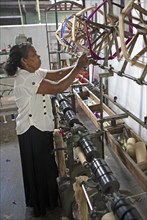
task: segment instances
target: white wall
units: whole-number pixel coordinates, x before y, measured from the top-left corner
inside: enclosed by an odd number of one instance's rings
[[[147,116],[147,85],[140,85],[138,84],[134,81],[124,77],[117,76],[115,73],[113,78],[109,78],[109,95],[118,97],[118,103],[119,103],[129,111],[141,120],[144,121],[144,117]],[[146,141],[147,141],[147,129],[142,126],[141,126],[129,117],[124,121],[136,132]],[[140,78],[141,75],[143,71],[143,69],[139,68],[134,65],[130,65],[130,63],[128,63],[126,70],[125,68],[125,73],[133,77]],[[133,52],[131,55],[131,58],[139,51],[145,47],[146,46],[144,42],[142,37],[141,37],[137,39],[137,40],[134,47]],[[118,70],[122,70],[121,69],[124,59],[122,59],[119,63],[116,59],[112,61],[112,63],[113,67]],[[146,65],[147,63],[147,52],[141,57],[140,61],[141,59]],[[147,2],[143,1],[141,1],[141,4],[146,10],[147,6]],[[115,107],[111,107],[117,111],[115,112],[120,112]],[[146,74],[145,80],[147,83],[147,76]]]
[[[49,68],[48,50],[47,47],[47,39],[46,28],[45,24],[36,24],[34,25],[26,25],[20,26],[22,25],[6,26],[1,26],[0,29],[1,40],[0,41],[0,49],[7,49],[9,44],[13,46],[15,43],[15,38],[20,34],[25,34],[26,38],[31,37],[32,39],[33,45],[38,53],[41,57],[42,63],[42,68]],[[55,35],[56,27],[54,23],[50,24],[48,24],[48,29],[50,32],[48,33],[49,39],[50,50],[55,50],[57,47],[57,40]],[[62,53],[61,56],[62,59],[67,59],[71,57],[71,56],[66,53]],[[57,53],[52,55],[52,60],[50,61],[57,61]],[[0,56],[0,62],[2,62],[6,60],[6,56]]]
[[[49,68],[48,54],[47,45],[46,28],[44,24],[38,24],[36,25],[26,25],[20,26],[22,25],[8,26],[1,26],[0,29],[1,40],[0,41],[0,49],[7,48],[9,44],[13,46],[15,43],[15,38],[20,34],[25,34],[27,38],[28,37],[32,37],[33,44],[35,47],[38,53],[41,57],[42,63],[42,68]],[[2,62],[5,58],[4,56],[0,56],[0,62]],[[50,25],[51,29],[56,25],[52,24]],[[55,37],[54,40],[56,40]]]
[[[121,77],[116,74],[114,74],[114,76],[109,78],[108,80],[109,86],[109,95],[112,97],[117,96],[117,102],[133,114],[138,118],[144,121],[144,117],[147,116],[147,86],[145,85],[140,85],[138,84],[134,81],[130,79],[123,77]],[[126,123],[145,140],[147,141],[147,130],[141,126],[129,117],[125,119]],[[139,78],[143,70],[140,69],[134,66],[127,67],[125,73],[133,76]],[[120,69],[121,65],[117,64],[117,60],[114,60],[112,65],[118,70]],[[122,112],[115,106],[111,103],[109,103],[109,104],[113,110],[114,110],[118,113]],[[147,83],[147,76],[145,79]]]

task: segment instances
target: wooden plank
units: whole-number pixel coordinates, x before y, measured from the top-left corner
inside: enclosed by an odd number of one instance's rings
[[[100,99],[91,92],[88,88],[84,86],[83,89],[83,91],[78,93],[73,89],[74,93],[76,97],[77,101],[81,107],[87,115],[92,122],[96,127],[96,128],[100,128],[100,122],[96,117],[93,112],[100,112]],[[105,115],[110,116],[115,116],[115,113],[107,106],[103,103],[103,113],[105,118]],[[88,99],[88,96],[94,103],[94,104],[89,106],[85,104],[84,100]],[[117,121],[116,119],[116,124],[118,124],[124,122],[120,119],[118,119]],[[104,127],[110,126],[110,124],[109,123],[105,123]]]
[[[125,125],[123,125],[113,128],[112,127],[107,130],[106,133],[106,140],[110,149],[115,155],[119,157],[119,158],[122,162],[127,168],[130,172],[135,178],[143,189],[145,191],[147,191],[147,177],[134,161],[121,147],[120,145],[114,137],[113,135],[119,133],[117,134],[121,133],[123,128],[126,128],[134,138],[138,141],[144,141],[133,131],[128,129],[130,128],[124,124]]]
[[[100,107],[101,108],[100,104],[94,104],[96,105],[89,106],[89,108],[92,112],[99,111],[100,111]]]
[[[86,87],[83,88],[88,92],[89,97],[93,100],[94,100],[95,103],[100,104],[100,99],[96,96]],[[108,106],[103,103],[103,109],[107,114],[111,116],[115,114]]]
[[[145,192],[146,190],[147,192],[147,177],[130,156],[122,149],[120,145],[114,137],[113,135],[117,134],[121,134],[123,131],[123,129],[126,129],[126,131],[129,137],[133,137],[138,141],[145,141],[140,137],[128,126],[121,120],[117,120],[117,124],[115,127],[109,126],[105,127],[106,134],[105,136],[108,143],[108,146],[113,153],[118,157],[138,182]],[[93,123],[97,128],[100,128],[100,124],[95,116],[92,111],[99,111],[100,107],[100,102],[99,98],[94,95],[91,91],[89,91],[87,87],[84,87],[84,91],[79,93],[75,93],[75,95],[79,104],[84,111]],[[111,116],[112,116],[116,114],[104,104],[103,105],[103,109],[107,114]],[[84,102],[84,100],[88,98],[89,96],[95,103],[95,104],[91,106],[87,106]]]
[[[90,109],[89,108],[82,100],[78,93],[76,93],[76,97],[79,104],[84,111],[92,122],[96,127],[97,128],[99,128],[99,123],[98,125],[97,119]]]

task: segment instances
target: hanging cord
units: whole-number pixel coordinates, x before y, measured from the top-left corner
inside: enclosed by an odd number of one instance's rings
[[[38,13],[39,24],[41,24],[41,20],[40,9],[39,0],[36,0],[36,9]]]
[[[20,0],[18,0],[18,4],[20,13],[21,19],[21,24],[23,25],[24,24],[23,21],[23,16],[21,7]]]
[[[22,32],[24,35],[24,31],[23,24],[24,26],[23,17],[21,6],[20,0],[18,0],[18,4],[21,18],[21,24]]]

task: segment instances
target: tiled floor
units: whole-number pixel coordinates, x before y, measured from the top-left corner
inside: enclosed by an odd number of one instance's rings
[[[0,220],[60,220],[67,219],[62,217],[62,209],[60,208],[51,213],[48,213],[47,217],[41,218],[34,218],[33,216],[32,209],[25,207],[23,187],[21,168],[19,151],[17,139],[15,132],[15,122],[9,122],[6,124],[1,123],[0,131],[1,135],[0,162],[0,182],[1,180],[0,189]],[[121,190],[130,192],[135,196],[133,201],[135,201],[135,205],[144,219],[147,220],[147,196],[135,180],[130,174],[123,164],[116,158],[112,156],[106,145],[105,147],[105,159],[107,163],[120,183],[121,185]],[[81,122],[85,123],[86,126],[90,129],[95,129],[84,114],[80,116]]]

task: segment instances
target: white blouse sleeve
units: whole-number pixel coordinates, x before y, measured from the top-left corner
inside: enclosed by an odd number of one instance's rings
[[[26,91],[27,93],[28,91],[29,95],[34,94],[36,93],[40,84],[45,77],[47,73],[47,70],[40,69],[38,70],[34,73],[28,74],[27,78],[26,78],[24,83],[24,87]]]

